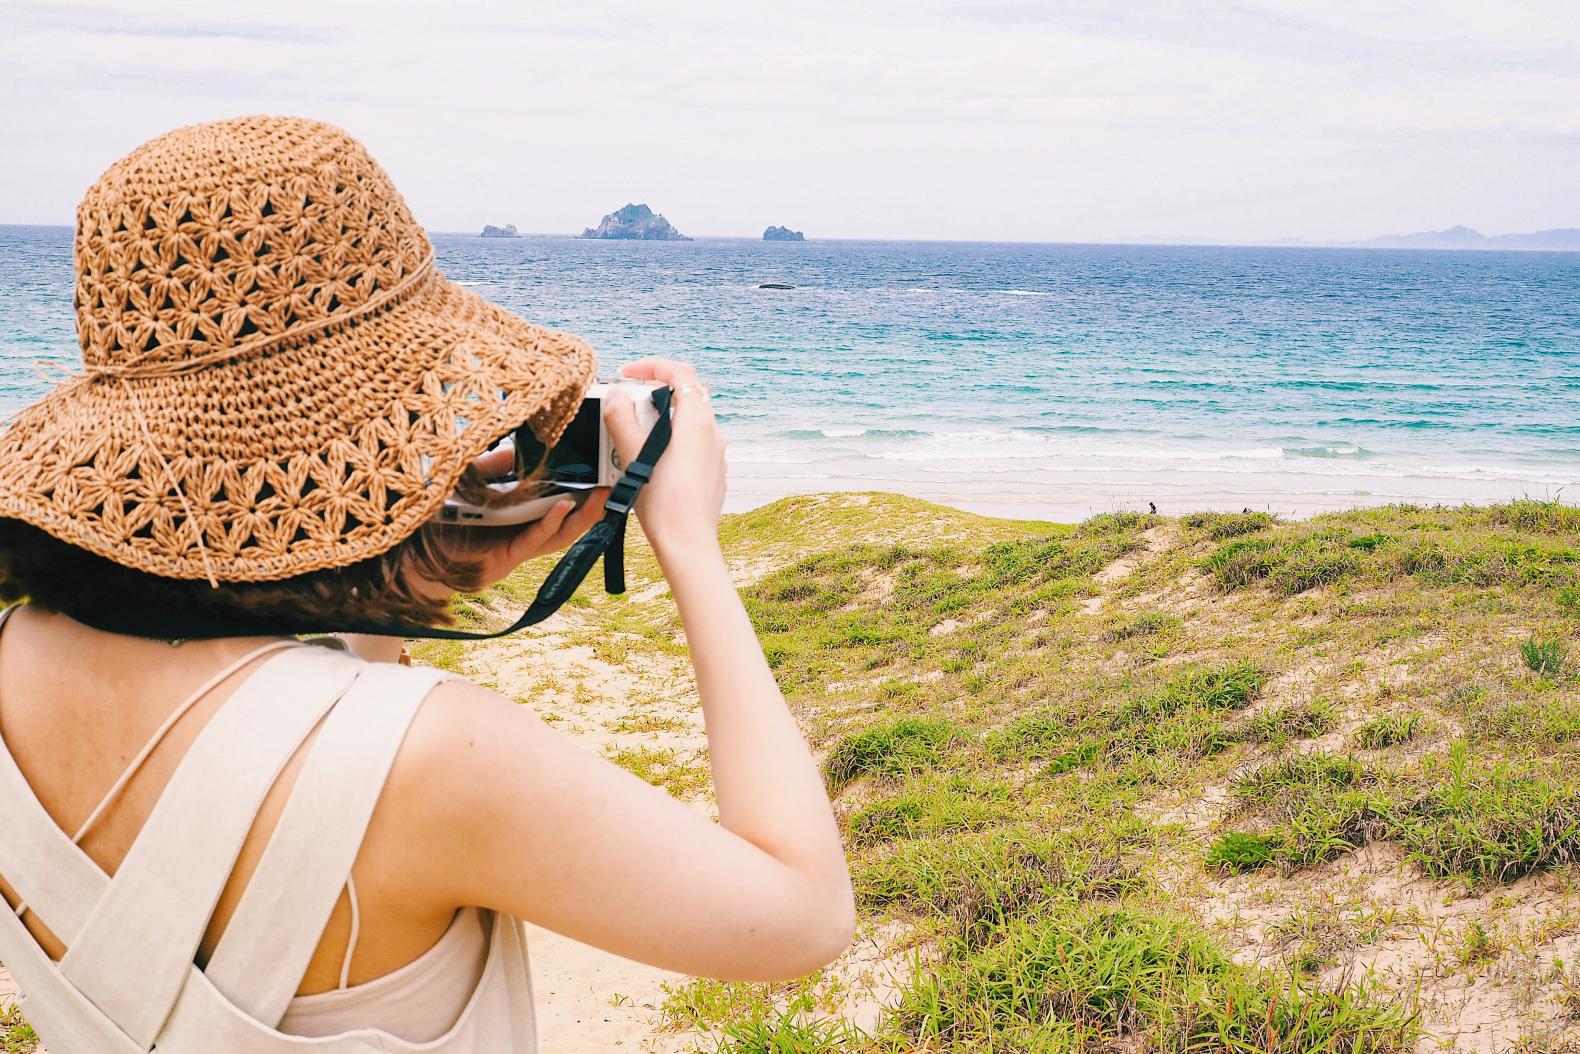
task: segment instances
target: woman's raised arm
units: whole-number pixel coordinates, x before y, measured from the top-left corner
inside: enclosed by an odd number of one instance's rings
[[[688,365],[648,359],[627,368],[627,376],[656,379],[677,390],[673,438],[637,508],[674,596],[687,634],[707,729],[719,814],[717,824],[559,734],[518,705],[476,686],[442,685],[420,714],[395,776],[407,787],[426,787],[426,801],[405,800],[402,812],[432,834],[431,882],[452,886],[457,903],[493,907],[615,953],[678,971],[728,979],[765,980],[796,976],[828,963],[849,944],[855,919],[849,876],[827,794],[813,759],[778,690],[718,549],[717,524],[724,489],[723,447],[706,394]],[[605,411],[611,432],[628,460],[641,441],[628,405],[612,399]]]

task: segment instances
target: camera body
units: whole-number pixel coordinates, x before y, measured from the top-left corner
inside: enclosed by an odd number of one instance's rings
[[[615,389],[621,389],[633,403],[640,432],[646,436],[658,419],[652,396],[663,385],[619,378],[599,378],[589,388],[575,416],[552,448],[545,448],[525,424],[514,434],[517,479],[527,479],[542,467],[544,479],[550,483],[570,487],[590,487],[609,486],[618,480],[623,471],[616,446],[603,421],[602,405],[605,394]]]
[[[553,447],[545,447],[525,423],[512,434],[514,471],[510,477],[488,483],[489,495],[486,501],[468,501],[453,494],[432,518],[436,522],[482,526],[510,526],[541,519],[557,503],[569,497],[579,505],[597,488],[611,486],[624,473],[617,448],[602,419],[603,399],[613,389],[619,388],[632,400],[640,432],[645,436],[658,420],[653,396],[663,385],[615,377],[597,379],[588,390],[575,416]],[[521,481],[536,478],[542,481],[541,487],[522,487]]]

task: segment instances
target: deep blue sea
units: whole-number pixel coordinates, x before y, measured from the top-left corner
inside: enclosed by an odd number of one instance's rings
[[[692,359],[712,382],[731,446],[732,508],[787,493],[838,488],[895,489],[972,508],[1066,519],[1112,508],[1260,507],[1293,514],[1384,501],[1485,502],[1519,495],[1580,497],[1580,254],[838,241],[775,243],[720,238],[681,243],[600,242],[550,236],[508,240],[434,234],[443,272],[524,317],[584,335],[608,366],[650,353]],[[45,389],[34,360],[75,364],[69,228],[0,227],[0,414],[37,398]],[[793,283],[795,290],[760,290],[760,283]]]

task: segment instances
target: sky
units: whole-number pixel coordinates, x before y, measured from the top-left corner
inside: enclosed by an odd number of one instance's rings
[[[803,0],[771,3],[700,0],[404,4],[390,0],[279,0],[249,5],[151,0],[103,5],[0,1],[0,223],[70,223],[81,192],[116,158],[160,132],[195,121],[259,112],[303,114],[340,124],[366,143],[429,229],[470,231],[509,222],[528,232],[575,233],[626,202],[647,202],[689,235],[757,236],[767,224],[787,224],[813,237],[1047,241],[1340,241],[1465,224],[1491,234],[1580,225],[1580,4],[1572,0]]]

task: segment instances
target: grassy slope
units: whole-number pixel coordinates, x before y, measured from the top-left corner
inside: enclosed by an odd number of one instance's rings
[[[1278,526],[1260,516],[1100,517],[1075,528],[979,523],[918,503],[894,503],[880,539],[843,507],[819,550],[750,586],[746,597],[787,692],[827,757],[865,914],[902,921],[926,954],[896,1009],[859,1043],[875,1049],[1047,1050],[1103,1048],[1122,1038],[1155,1049],[1392,1049],[1452,1039],[1470,1018],[1531,1049],[1559,1041],[1576,981],[1555,950],[1574,930],[1568,865],[1580,847],[1580,791],[1570,744],[1580,737],[1580,714],[1568,645],[1580,623],[1580,511],[1532,502],[1481,510],[1384,509]],[[782,1032],[787,1050],[837,1045],[756,1005],[757,1024],[727,1030],[738,1049],[772,1049],[760,1033]],[[781,538],[822,522],[792,501],[752,514],[763,537]],[[1385,852],[1375,882],[1328,863],[1370,844]],[[1424,905],[1392,893],[1399,878],[1436,880]],[[932,544],[925,525],[946,517],[952,538]],[[1552,874],[1546,885],[1511,886],[1525,873]]]
[[[895,1005],[859,1035],[838,1018],[839,988],[825,975],[771,989],[700,982],[671,994],[669,1024],[703,1030],[700,1047],[736,1051],[1392,1050],[1399,1049],[1561,1049],[1580,980],[1562,954],[1580,955],[1572,863],[1580,849],[1579,709],[1571,644],[1580,628],[1580,510],[1532,501],[1488,509],[1387,508],[1280,525],[1261,515],[1100,516],[1076,527],[990,520],[886,494],[792,498],[727,521],[723,536],[769,659],[824,763],[847,839],[862,913],[910,962]],[[588,641],[611,640],[623,661],[684,648],[673,608],[639,546],[630,595],[581,600]]]
[[[673,990],[662,1020],[692,1033],[700,1050],[750,1051],[942,1051],[1568,1049],[1580,1039],[1580,869],[1580,692],[1580,510],[1532,501],[1487,509],[1381,508],[1280,525],[1261,515],[1101,516],[1076,527],[986,519],[888,494],[792,498],[725,521],[724,545],[786,694],[821,757],[847,838],[862,914],[904,976],[888,1010],[857,1033],[842,1020],[850,983],[835,971],[776,987],[698,982]],[[592,647],[600,660],[631,668],[684,655],[684,637],[650,556],[635,538],[626,597],[585,589],[559,631]],[[535,565],[462,610],[478,622],[528,596],[546,568]],[[637,756],[622,759],[685,797],[700,794],[694,770],[673,777]],[[424,643],[420,658],[465,669],[471,646]]]

